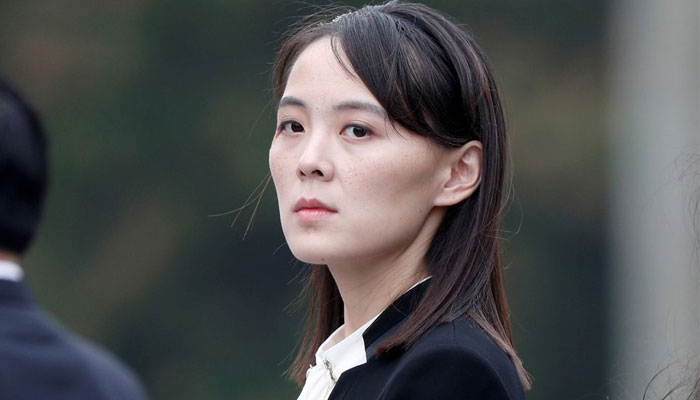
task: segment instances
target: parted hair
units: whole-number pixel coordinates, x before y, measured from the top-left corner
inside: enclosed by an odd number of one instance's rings
[[[499,247],[500,226],[510,185],[509,162],[504,114],[495,81],[485,55],[468,32],[445,15],[425,5],[392,1],[384,4],[316,13],[295,25],[282,43],[273,67],[272,85],[274,100],[279,101],[283,94],[290,70],[300,53],[311,43],[322,38],[330,38],[337,59],[347,70],[355,73],[386,111],[390,121],[448,148],[459,147],[475,139],[483,145],[483,162],[480,186],[469,198],[448,208],[425,256],[432,279],[420,303],[395,333],[379,346],[378,353],[407,349],[428,330],[437,325],[467,315],[509,355],[517,369],[524,387],[529,388],[530,382],[513,343]],[[326,266],[314,266],[302,294],[308,305],[305,330],[296,357],[288,371],[290,377],[300,385],[304,384],[306,368],[313,363],[316,348],[343,323],[343,302],[332,276]]]

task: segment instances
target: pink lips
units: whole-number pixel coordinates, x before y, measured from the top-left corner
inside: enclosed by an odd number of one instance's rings
[[[310,199],[302,198],[294,205],[294,212],[302,221],[311,221],[325,218],[337,213],[337,211],[319,200],[315,199]]]

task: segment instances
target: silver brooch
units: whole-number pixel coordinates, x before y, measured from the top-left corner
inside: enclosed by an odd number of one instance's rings
[[[332,364],[326,359],[324,359],[324,365],[325,367],[328,371],[331,379],[334,384],[336,383],[336,378],[333,373],[332,368]]]

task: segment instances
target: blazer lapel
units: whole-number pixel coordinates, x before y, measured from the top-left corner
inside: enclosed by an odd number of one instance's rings
[[[411,312],[413,312],[422,298],[432,279],[428,279],[414,287],[402,295],[398,298],[378,316],[376,320],[371,324],[363,334],[367,360],[374,357],[374,353],[381,343],[399,329],[402,323]]]

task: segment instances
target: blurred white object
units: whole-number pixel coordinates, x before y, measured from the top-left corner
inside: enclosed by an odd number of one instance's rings
[[[696,237],[700,232],[693,232],[693,202],[697,201],[700,170],[700,10],[699,0],[617,0],[612,9],[609,31],[611,40],[610,53],[610,193],[611,273],[609,285],[611,341],[608,376],[613,400],[642,399],[646,387],[656,373],[669,366],[652,385],[646,399],[658,399],[685,376],[697,371],[700,361],[700,270]]]

